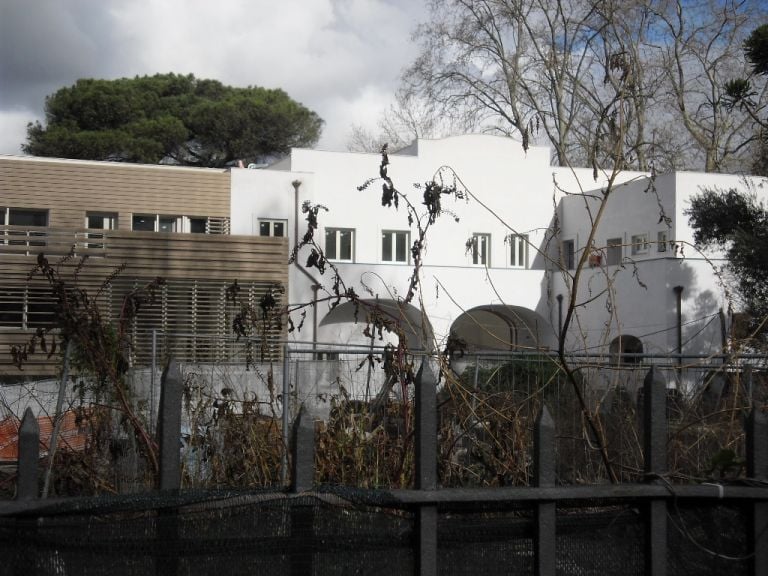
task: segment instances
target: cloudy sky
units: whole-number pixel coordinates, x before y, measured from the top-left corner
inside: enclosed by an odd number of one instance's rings
[[[344,150],[352,123],[374,127],[379,113],[389,104],[401,70],[413,60],[416,49],[409,38],[414,28],[425,16],[424,0],[1,0],[0,5],[0,153],[17,154],[26,136],[26,123],[43,118],[44,96],[81,78],[115,78],[168,72],[192,73],[198,77],[216,79],[233,86],[256,85],[283,89],[292,97],[316,111],[326,122],[319,148]]]

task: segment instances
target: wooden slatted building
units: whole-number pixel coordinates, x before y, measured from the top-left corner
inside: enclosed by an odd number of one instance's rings
[[[83,255],[88,259],[77,275],[76,282],[98,296],[104,314],[113,321],[118,318],[125,295],[157,277],[164,279],[153,304],[142,309],[132,325],[131,361],[140,366],[151,362],[152,332],[157,333],[158,361],[167,353],[192,361],[228,361],[253,352],[234,340],[231,327],[236,308],[226,300],[226,288],[237,279],[241,296],[256,304],[267,290],[288,289],[288,247],[286,238],[230,235],[230,174],[228,170],[136,165],[115,163],[0,156],[0,376],[17,376],[21,373],[11,364],[10,347],[28,339],[35,330],[51,321],[51,291],[42,277],[30,275],[41,252],[53,263],[72,251],[76,254],[63,268],[71,277]],[[26,364],[25,375],[49,374],[55,366],[39,353]],[[255,353],[278,354],[276,341],[284,337],[282,327],[270,327],[269,342],[257,343]],[[104,281],[121,265],[125,269],[105,286]]]

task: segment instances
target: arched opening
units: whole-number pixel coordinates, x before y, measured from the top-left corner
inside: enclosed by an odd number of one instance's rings
[[[346,302],[330,310],[320,323],[320,340],[342,344],[369,345],[380,345],[396,342],[398,332],[405,336],[410,350],[432,350],[433,346],[432,328],[422,311],[412,305],[388,299],[361,299],[359,303]],[[368,335],[364,334],[364,326],[373,325]],[[388,329],[377,330],[375,326],[390,327]]]
[[[625,334],[618,336],[612,340],[609,349],[612,364],[639,364],[642,360],[642,355],[644,351],[643,345],[641,340],[634,336]]]
[[[483,305],[469,310],[460,315],[451,325],[451,335],[466,344],[466,351],[494,350],[503,351],[547,350],[557,347],[554,330],[542,316],[531,310],[520,306],[500,305]]]

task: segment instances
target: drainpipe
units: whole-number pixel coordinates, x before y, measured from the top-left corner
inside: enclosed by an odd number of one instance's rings
[[[559,293],[556,297],[558,304],[558,338],[559,348],[562,341],[562,313],[563,295]]]
[[[305,267],[300,264],[298,258],[294,258],[294,265],[312,282],[311,286],[313,293],[312,303],[313,307],[312,341],[313,357],[316,358],[317,338],[318,320],[317,303],[318,291],[321,286],[317,280]],[[291,182],[295,192],[294,197],[294,250],[299,246],[298,236],[299,208],[299,189],[302,182],[298,179]]]
[[[678,361],[678,366],[682,366],[682,354],[683,350],[682,337],[682,293],[685,287],[677,285],[673,289],[676,296],[676,328]]]

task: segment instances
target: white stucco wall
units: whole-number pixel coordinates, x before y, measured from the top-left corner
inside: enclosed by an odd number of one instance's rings
[[[548,149],[532,147],[526,154],[518,142],[494,136],[466,136],[418,143],[418,156],[391,154],[389,172],[399,190],[425,215],[422,199],[423,191],[412,186],[430,181],[439,172],[447,183],[456,178],[458,187],[474,196],[457,201],[454,197],[442,197],[443,214],[428,232],[422,275],[423,308],[427,312],[438,340],[444,340],[454,319],[464,310],[483,304],[508,303],[535,309],[545,288],[544,263],[535,250],[542,242],[552,214],[554,189]],[[360,191],[356,188],[379,174],[380,155],[294,149],[289,162],[282,165],[290,170],[232,170],[232,233],[247,233],[259,217],[294,219],[292,180],[301,179],[300,199],[322,204],[329,209],[319,213],[320,228],[317,237],[322,246],[326,227],[355,229],[354,262],[338,264],[344,282],[363,297],[404,298],[413,269],[411,264],[382,263],[381,231],[411,230],[410,243],[418,237],[416,225],[409,226],[404,202],[398,210],[381,206],[381,180]],[[506,236],[511,233],[529,234],[529,270],[511,268]],[[490,267],[472,266],[465,245],[473,233],[491,234]],[[311,282],[296,267],[291,272],[291,303],[311,301]],[[322,338],[348,338],[340,332],[324,328]],[[322,278],[315,268],[309,272],[329,288],[330,278]],[[320,305],[320,320],[327,311],[327,306]],[[304,234],[302,215],[298,235]],[[298,260],[306,262],[306,254]]]
[[[559,241],[573,239],[579,254],[585,247],[598,199],[585,200],[581,194],[600,196],[610,174],[601,172],[595,182],[592,170],[551,167],[549,149],[532,147],[526,153],[518,142],[502,137],[473,135],[434,140],[420,140],[405,154],[390,154],[389,176],[423,215],[422,190],[413,187],[435,178],[457,185],[467,198],[443,197],[444,213],[429,230],[421,277],[421,294],[412,304],[424,307],[439,343],[444,340],[453,321],[464,311],[484,304],[510,304],[535,310],[557,330],[557,294],[568,294],[565,278],[538,250],[558,259]],[[719,345],[719,322],[711,319],[727,303],[711,264],[687,245],[682,253],[657,251],[657,233],[666,231],[668,239],[691,244],[692,236],[685,213],[690,197],[706,186],[725,188],[745,185],[739,176],[686,173],[662,175],[652,181],[647,173],[623,172],[616,176],[616,185],[596,233],[595,247],[604,248],[609,237],[623,239],[624,268],[601,266],[585,270],[580,285],[580,300],[592,300],[581,310],[568,338],[570,349],[598,351],[620,333],[641,337],[648,352],[669,353],[677,346],[675,286],[683,286],[683,335],[687,352],[710,353]],[[232,169],[232,233],[257,233],[258,218],[284,219],[289,222],[288,234],[293,246],[295,211],[293,180],[300,181],[299,205],[306,200],[329,208],[319,214],[318,244],[324,245],[325,227],[355,229],[354,262],[337,264],[345,283],[363,297],[404,298],[413,266],[382,261],[381,232],[410,229],[410,243],[416,238],[416,225],[409,226],[403,201],[399,210],[381,206],[380,155],[294,149],[291,157],[272,170]],[[490,267],[473,266],[464,246],[473,233],[491,234]],[[528,269],[511,269],[505,236],[512,233],[529,235]],[[296,266],[291,267],[289,301],[293,304],[312,301],[311,279]],[[337,342],[364,341],[357,327],[321,326],[317,339]],[[631,256],[631,237],[646,233],[650,242],[647,254]],[[560,238],[545,246],[546,234],[557,213]],[[308,312],[301,340],[311,340],[312,311]],[[332,280],[313,269],[308,273],[329,289]],[[328,304],[318,305],[318,324],[329,311]],[[752,179],[753,189],[763,195],[762,180]],[[299,238],[305,233],[304,215],[299,214]],[[370,179],[377,179],[361,192],[358,187]],[[609,282],[612,296],[600,295]],[[297,261],[306,262],[306,252]]]
[[[576,349],[583,347],[596,350],[620,334],[636,336],[643,341],[645,351],[658,354],[674,352],[677,347],[675,286],[682,286],[683,351],[690,354],[715,354],[720,352],[722,339],[718,309],[729,310],[724,288],[715,271],[725,263],[717,252],[710,252],[704,255],[693,248],[693,234],[685,212],[690,206],[690,197],[708,187],[747,189],[745,182],[741,176],[695,173],[676,173],[657,177],[654,181],[647,177],[635,178],[613,191],[598,227],[594,245],[605,253],[606,241],[611,238],[623,238],[624,267],[603,265],[585,270],[580,283],[580,303],[595,298],[579,310],[577,321],[569,334],[569,348]],[[598,199],[589,201],[589,211],[583,198],[574,196],[563,199],[560,206],[561,240],[574,239],[578,250],[585,249],[591,225],[589,213],[596,214]],[[631,236],[646,233],[650,243],[647,254],[632,255]],[[657,240],[659,231],[666,231],[668,239],[675,241],[682,250],[659,252]],[[553,275],[553,293],[567,294],[566,284],[560,272]],[[752,178],[752,189],[761,194],[760,179]],[[610,295],[595,297],[610,286]]]

